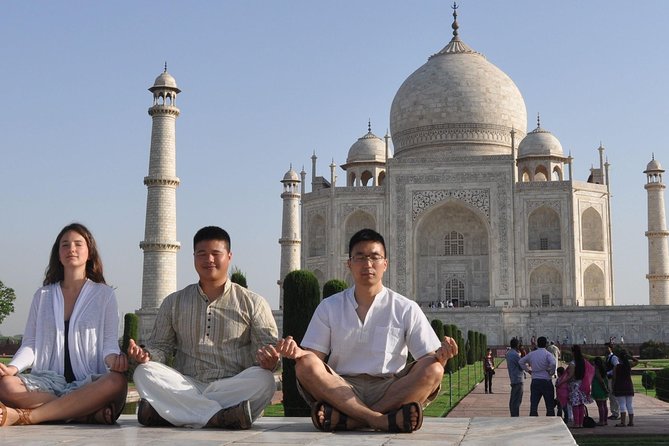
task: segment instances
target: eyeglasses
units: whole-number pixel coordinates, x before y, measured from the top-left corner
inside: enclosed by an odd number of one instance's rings
[[[352,263],[357,263],[359,264],[371,262],[373,264],[378,264],[384,261],[385,257],[377,255],[356,255],[349,258]]]

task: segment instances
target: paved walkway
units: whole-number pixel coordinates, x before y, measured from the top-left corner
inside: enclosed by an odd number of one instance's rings
[[[600,435],[611,436],[630,436],[651,435],[666,436],[669,445],[669,404],[642,394],[637,393],[633,401],[635,416],[635,427],[613,427],[618,422],[609,420],[609,425],[592,428],[570,429],[575,438],[584,436]],[[498,367],[493,379],[493,394],[485,394],[482,382],[449,413],[448,418],[475,417],[483,416],[494,417],[509,417],[508,403],[510,394],[510,382],[505,362]],[[521,419],[529,420],[530,380],[529,374],[524,386],[524,393],[520,411]],[[589,414],[598,422],[598,411],[595,403],[588,405]],[[542,400],[539,407],[539,414],[545,413],[545,407]]]

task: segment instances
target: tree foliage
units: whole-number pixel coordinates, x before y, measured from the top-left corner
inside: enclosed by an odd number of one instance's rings
[[[323,285],[323,294],[322,292],[323,299],[342,291],[348,288],[348,284],[344,281],[340,279],[332,279],[328,281]]]
[[[431,325],[435,333],[441,342],[442,341],[443,341],[445,330],[444,331],[444,326],[442,321],[438,319],[435,319],[431,321]]]
[[[0,323],[2,323],[7,316],[11,314],[14,310],[14,302],[16,299],[15,291],[11,288],[5,286],[1,280],[0,282]]]
[[[467,333],[466,350],[466,364],[470,365],[475,363],[477,354],[477,346],[474,331],[469,329]]]
[[[655,389],[656,379],[656,373],[653,371],[644,371],[642,375],[642,385],[646,390],[650,390]]]
[[[649,340],[640,345],[640,359],[663,359],[669,357],[669,347],[665,344],[661,342],[657,342],[652,340]]]
[[[247,281],[245,275],[240,269],[236,268],[234,268],[230,278],[232,282],[237,284],[245,288],[248,288],[247,283]]]
[[[297,343],[301,343],[312,316],[320,300],[320,292],[318,280],[312,272],[304,270],[296,270],[287,274],[283,282],[284,300],[283,335],[293,337]],[[297,416],[301,417],[310,415],[310,408],[297,391],[295,369],[295,361],[290,359],[284,359],[282,376],[283,390],[283,402],[285,415],[290,417]]]
[[[137,341],[138,339],[138,334],[139,318],[137,314],[133,313],[126,313],[124,317],[124,330],[122,343],[121,350],[123,352],[127,352],[129,344],[130,339]]]

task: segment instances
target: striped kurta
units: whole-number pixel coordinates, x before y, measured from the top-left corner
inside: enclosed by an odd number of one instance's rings
[[[270,307],[264,298],[257,294],[228,280],[222,295],[211,303],[198,284],[193,284],[168,296],[163,302],[159,310],[151,337],[146,348],[154,361],[163,362],[174,353],[174,368],[185,375],[193,377],[202,382],[210,382],[223,378],[231,377],[256,364],[255,354],[258,348],[267,344],[276,345],[278,332]]]

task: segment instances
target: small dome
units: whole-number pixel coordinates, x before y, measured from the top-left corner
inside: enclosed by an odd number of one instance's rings
[[[531,156],[550,156],[563,157],[564,153],[560,142],[551,132],[538,126],[535,130],[531,131],[520,143],[518,147],[518,157],[521,158]]]
[[[291,168],[285,173],[285,174],[283,178],[282,183],[289,182],[299,182],[301,181],[299,176],[297,172]]]
[[[385,162],[386,150],[385,141],[372,133],[370,128],[367,134],[358,139],[351,147],[349,150],[346,163],[348,164],[358,162]]]
[[[165,68],[165,71],[158,76],[155,80],[154,84],[149,90],[153,92],[156,89],[162,89],[167,88],[176,90],[178,94],[181,90],[177,86],[176,81],[173,76],[172,77]]]
[[[653,157],[653,158],[647,165],[645,173],[646,172],[653,171],[657,171],[664,172],[660,163],[660,162]]]

